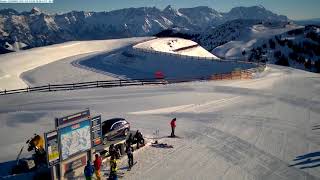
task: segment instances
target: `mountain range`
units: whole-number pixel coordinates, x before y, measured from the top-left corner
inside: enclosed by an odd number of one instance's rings
[[[13,9],[4,9],[0,10],[0,53],[3,53],[17,50],[59,43],[74,40],[84,40],[103,39],[118,38],[138,36],[148,36],[153,35],[167,29],[173,29],[179,32],[196,33],[205,33],[224,23],[237,19],[248,19],[284,22],[290,21],[287,17],[282,15],[278,15],[260,6],[244,7],[236,7],[225,13],[220,12],[208,7],[202,6],[191,8],[184,8],[176,9],[168,5],[165,9],[161,10],[154,7],[128,8],[106,12],[95,12],[73,11],[61,14],[51,14],[41,10],[37,7],[28,12],[18,12]]]

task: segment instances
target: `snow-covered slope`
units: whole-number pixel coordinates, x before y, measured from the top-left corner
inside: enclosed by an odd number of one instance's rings
[[[91,40],[111,38],[129,37],[153,35],[163,30],[173,28],[180,31],[195,32],[205,31],[227,21],[240,18],[245,19],[263,19],[273,21],[287,21],[288,19],[284,17],[276,15],[261,7],[241,7],[241,14],[236,8],[227,13],[220,13],[211,8],[205,7],[186,8],[176,9],[169,6],[162,10],[152,7],[130,8],[111,11],[109,12],[82,12],[74,11],[63,14],[50,14],[37,8],[33,8],[30,12],[19,13],[11,9],[0,10],[0,47],[6,49],[5,43],[13,44],[16,42],[25,43],[29,48],[34,47],[64,42],[74,40]],[[253,9],[259,11],[259,16],[252,16]]]
[[[268,38],[274,35],[281,34],[281,33],[300,27],[293,24],[289,24],[285,22],[265,21],[259,20],[236,20],[227,22],[208,32],[200,35],[195,38],[195,41],[211,52],[215,53],[219,56],[228,58],[233,56],[232,54],[228,55],[227,52],[221,52],[218,50],[222,49],[227,51],[230,44],[241,44],[248,45],[252,44],[251,40],[257,41],[260,39]],[[219,48],[215,47],[222,46]]]
[[[139,129],[149,141],[153,141],[153,132],[159,129],[159,143],[166,143],[175,146],[171,149],[165,149],[148,146],[135,152],[134,158],[138,162],[130,172],[126,171],[127,162],[125,158],[119,164],[119,172],[125,172],[124,179],[152,179],[156,180],[165,179],[229,179],[246,180],[250,179],[297,180],[312,180],[320,178],[320,172],[318,167],[311,167],[318,164],[312,161],[320,157],[313,157],[304,165],[288,166],[301,161],[292,161],[298,156],[319,151],[319,130],[311,130],[320,123],[320,96],[319,75],[290,68],[271,65],[258,79],[244,81],[208,82],[197,82],[159,86],[153,86],[95,89],[74,91],[22,94],[0,97],[0,137],[0,162],[15,159],[20,147],[25,145],[26,138],[36,133],[41,134],[54,128],[54,118],[73,113],[89,107],[93,114],[102,114],[103,119],[115,117],[124,117],[131,123],[132,129]],[[177,117],[177,127],[176,132],[181,138],[174,139],[165,138],[170,132],[169,122],[173,117]],[[304,170],[300,167],[310,167]]]
[[[289,66],[305,70],[316,72],[320,72],[320,27],[311,25],[304,27],[297,27],[293,30],[288,31],[291,28],[284,29],[264,30],[261,37],[257,37],[256,34],[260,34],[257,30],[252,37],[245,41],[232,41],[225,44],[214,49],[213,52],[222,57],[229,58],[247,59],[250,61],[266,61],[270,63],[275,63],[281,65]],[[286,30],[286,32],[282,31]]]
[[[109,51],[131,45],[138,42],[149,39],[152,37],[144,37],[140,38],[132,38],[116,40],[86,41],[81,41],[71,42],[55,45],[37,48],[32,49],[24,51],[0,55],[0,90],[9,89],[16,89],[23,88],[27,87],[26,83],[19,77],[24,72],[31,70],[40,66],[69,57],[82,54],[91,53],[99,53]],[[46,74],[46,76],[55,76],[55,74]]]
[[[144,42],[145,43],[140,43],[134,46],[134,48],[143,49],[151,51],[154,51],[165,52],[179,55],[179,54],[183,55],[201,57],[209,57],[218,59],[218,58],[203,48],[195,42],[194,42],[190,40],[179,38],[158,38],[153,40],[152,40]]]
[[[251,19],[267,20],[271,20],[271,21],[275,20],[282,21],[288,21],[288,19],[287,17],[282,15],[278,15],[266,9],[262,6],[254,6],[250,7],[236,7],[230,10],[231,11],[225,14],[225,18],[229,20],[240,19],[249,19],[246,17],[251,17]]]
[[[194,33],[186,32],[182,32],[178,30],[174,29],[165,30],[155,35],[161,37],[179,37],[188,39],[192,40],[196,42],[210,52],[217,53],[216,55],[223,57],[230,58],[225,55],[227,50],[229,50],[228,47],[237,46],[237,44],[242,44],[242,46],[247,47],[251,46],[252,44],[261,39],[266,39],[272,36],[297,28],[301,27],[290,22],[274,21],[265,20],[249,19],[239,19],[226,22],[212,29],[208,29],[207,31],[203,32]],[[212,51],[219,46],[222,46],[217,52]],[[221,53],[219,50],[226,50]]]

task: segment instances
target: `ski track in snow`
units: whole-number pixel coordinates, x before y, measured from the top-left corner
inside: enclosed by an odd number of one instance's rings
[[[148,146],[134,153],[134,161],[138,162],[128,173],[125,169],[128,164],[125,157],[119,165],[120,171],[125,173],[123,179],[209,179],[226,180],[230,179],[245,180],[249,179],[278,180],[284,180],[299,179],[303,180],[320,179],[320,168],[298,169],[302,166],[289,167],[297,156],[319,151],[320,147],[320,133],[312,128],[320,124],[320,96],[319,75],[294,69],[272,65],[268,65],[267,70],[260,74],[256,74],[256,79],[239,81],[217,81],[180,83],[161,86],[141,86],[93,89],[70,91],[18,94],[0,97],[0,136],[5,138],[0,139],[0,159],[2,163],[16,158],[16,154],[25,143],[26,138],[35,133],[41,134],[54,128],[54,118],[59,117],[79,111],[89,107],[93,114],[101,114],[104,120],[115,117],[125,117],[131,124],[132,129],[139,129],[146,136],[148,141],[152,142],[157,137],[153,134],[155,130],[159,130],[159,142],[175,146],[170,149],[164,149]],[[173,117],[177,117],[177,125],[176,134],[183,138],[165,138],[170,132],[169,122]],[[29,155],[24,152],[23,156]]]
[[[175,147],[171,149],[162,149],[149,146],[135,152],[134,158],[138,162],[129,173],[124,169],[124,179],[275,179],[318,179],[320,172],[318,168],[302,170],[297,167],[288,167],[296,156],[317,151],[320,146],[319,138],[320,134],[311,130],[312,126],[320,124],[319,99],[319,86],[311,86],[318,75],[297,70],[284,68],[276,66],[270,66],[258,79],[239,81],[196,82],[158,86],[131,87],[123,88],[83,90],[66,92],[57,92],[22,94],[1,97],[0,102],[1,136],[9,138],[1,140],[2,161],[14,159],[17,152],[11,149],[18,149],[24,144],[25,138],[31,132],[42,133],[54,127],[54,117],[59,117],[85,108],[90,107],[93,113],[102,114],[103,119],[114,117],[124,117],[130,121],[133,129],[140,129],[148,138],[156,128],[160,130],[159,138],[170,133],[169,122],[172,117],[177,117],[177,133],[183,139],[160,138],[158,142],[167,143]],[[119,168],[125,168],[127,164],[126,158],[120,163]],[[17,132],[16,128],[24,130]]]

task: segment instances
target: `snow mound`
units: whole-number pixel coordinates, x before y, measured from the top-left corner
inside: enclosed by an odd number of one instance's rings
[[[200,46],[195,42],[190,40],[179,38],[159,38],[141,43],[138,44],[134,46],[134,48],[143,49],[152,51],[156,51],[169,53],[181,55],[191,56],[206,57],[210,57],[215,59],[219,59],[218,58]]]

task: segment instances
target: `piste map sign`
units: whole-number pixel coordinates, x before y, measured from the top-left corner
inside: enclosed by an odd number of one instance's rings
[[[95,147],[101,144],[102,144],[102,136],[101,119],[101,115],[94,117],[91,119],[91,133],[92,143],[92,147]]]
[[[64,117],[60,118],[56,118],[56,127],[57,127],[70,123],[74,123],[72,122],[78,121],[90,119],[90,111],[88,108],[87,110],[74,114]]]
[[[59,145],[58,140],[58,134],[56,130],[52,131],[47,133],[45,133],[46,145],[47,158],[48,166],[50,167],[55,165],[59,163],[60,161]]]
[[[87,150],[91,149],[91,122],[90,120],[87,120],[68,126],[59,129],[60,138],[61,150],[61,156],[62,160],[68,159],[68,158],[81,152],[87,151]]]

